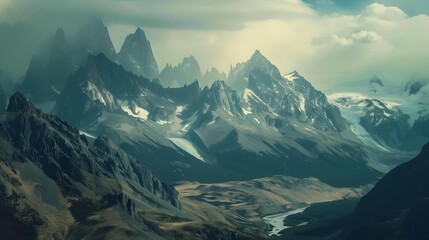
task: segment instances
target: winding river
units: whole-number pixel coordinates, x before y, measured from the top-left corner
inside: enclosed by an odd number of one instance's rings
[[[269,234],[269,236],[275,236],[273,235],[279,236],[281,231],[285,229],[292,227],[290,226],[285,226],[283,221],[287,217],[298,213],[302,213],[304,210],[308,208],[309,207],[304,207],[298,209],[292,210],[285,212],[267,216],[263,217],[264,222],[273,226],[273,228]]]

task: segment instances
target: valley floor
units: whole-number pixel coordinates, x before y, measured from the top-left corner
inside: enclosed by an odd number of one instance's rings
[[[275,176],[273,177],[256,179],[249,181],[237,181],[221,183],[205,184],[194,182],[184,182],[176,185],[184,210],[205,221],[210,221],[221,222],[245,232],[267,238],[271,235],[275,237],[273,230],[279,235],[282,229],[272,229],[281,227],[284,217],[277,226],[272,226],[266,218],[277,214],[282,215],[290,211],[294,214],[304,211],[306,207],[316,203],[337,201],[347,199],[357,199],[363,196],[372,186],[365,186],[354,188],[336,188],[328,185],[314,178],[299,179],[285,176]]]

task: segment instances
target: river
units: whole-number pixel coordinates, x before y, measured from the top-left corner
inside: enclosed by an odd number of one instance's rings
[[[304,207],[298,209],[292,210],[285,212],[267,216],[263,217],[264,222],[273,226],[273,228],[269,234],[269,236],[277,235],[277,236],[281,235],[279,234],[282,230],[292,227],[290,226],[285,226],[283,220],[289,216],[299,213],[301,213],[306,209],[309,207]]]

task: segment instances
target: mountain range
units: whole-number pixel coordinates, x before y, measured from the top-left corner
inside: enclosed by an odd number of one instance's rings
[[[128,35],[118,53],[113,46],[107,27],[97,18],[79,27],[73,39],[67,39],[63,29],[59,28],[33,56],[25,76],[16,93],[8,98],[13,88],[0,85],[0,207],[3,213],[0,220],[5,226],[0,232],[6,239],[101,239],[112,238],[147,239],[266,239],[268,230],[273,230],[262,220],[274,211],[288,210],[316,203],[314,195],[327,201],[360,197],[378,181],[374,188],[360,200],[354,212],[338,225],[329,239],[414,239],[428,234],[422,224],[425,220],[427,191],[425,184],[425,175],[429,136],[429,81],[424,78],[413,78],[405,85],[396,86],[376,76],[359,82],[346,82],[323,92],[296,71],[284,74],[258,49],[245,62],[236,64],[227,74],[213,68],[203,73],[195,56],[186,57],[176,66],[169,64],[160,72],[149,40],[141,28]],[[293,204],[284,200],[285,195],[273,192],[270,187],[292,194]],[[415,159],[396,167],[419,152],[423,145],[423,150]],[[328,192],[336,196],[322,196]]]
[[[372,145],[377,145],[378,148],[396,149],[417,153],[421,147],[427,142],[429,135],[427,131],[427,126],[429,118],[428,94],[427,83],[429,82],[426,78],[412,79],[405,85],[395,85],[390,82],[386,83],[376,76],[367,81],[363,81],[347,83],[347,86],[340,86],[330,91],[329,97],[341,110],[346,119],[353,123],[354,129],[357,135],[367,140],[373,141]]]
[[[369,182],[377,176],[376,172],[366,165],[366,154],[336,106],[329,104],[325,95],[316,89],[307,81],[296,73],[292,74],[289,81],[279,74],[270,77],[257,68],[249,70],[249,85],[246,89],[245,94],[241,96],[223,81],[217,81],[210,87],[200,88],[198,82],[179,88],[164,88],[157,84],[128,72],[102,54],[89,56],[86,63],[71,75],[65,88],[58,98],[53,113],[73,124],[83,131],[93,135],[106,134],[117,144],[135,157],[144,156],[160,157],[159,149],[163,149],[162,160],[144,162],[162,179],[168,181],[188,180],[209,181],[249,179],[253,178],[285,173],[301,177],[315,176],[333,185],[361,184]],[[355,178],[344,179],[340,169],[353,166],[357,169]],[[259,51],[250,58],[270,63]],[[323,144],[316,140],[322,136],[324,140]],[[269,72],[278,71],[273,65]],[[293,159],[308,159],[303,161]]]
[[[93,19],[80,27],[71,41],[67,41],[63,29],[58,29],[54,36],[43,45],[38,53],[33,56],[23,81],[19,89],[33,102],[47,111],[51,110],[56,99],[59,94],[64,88],[70,74],[76,70],[85,63],[89,53],[95,55],[102,53],[111,60],[120,63],[128,70],[133,72],[137,75],[142,75],[150,79],[156,79],[159,75],[157,64],[152,52],[150,44],[142,30],[139,27],[134,34],[130,34],[125,40],[120,52],[117,54],[113,45],[107,28],[100,19]]]
[[[220,71],[215,68],[208,70],[203,74],[201,70],[198,62],[194,56],[190,56],[183,59],[181,63],[176,66],[172,66],[171,64],[167,64],[165,68],[161,71],[160,78],[161,84],[165,87],[176,88],[188,85],[197,80],[202,87],[206,86],[210,87],[216,80],[226,80],[227,78],[225,73]]]
[[[7,111],[0,114],[0,193],[0,206],[2,213],[0,219],[4,226],[0,228],[0,233],[4,239],[175,239],[186,239],[197,234],[203,239],[263,239],[263,237],[236,230],[223,223],[202,220],[188,211],[183,210],[176,191],[173,186],[160,181],[138,160],[128,155],[105,136],[100,136],[91,144],[83,134],[56,116],[45,114],[31,104],[21,93],[17,92],[9,100]]]

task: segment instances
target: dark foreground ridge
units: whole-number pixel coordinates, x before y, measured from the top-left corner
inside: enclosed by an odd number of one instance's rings
[[[352,220],[344,230],[341,239],[353,240],[357,239],[362,240],[376,239],[380,240],[419,239],[429,239],[429,228],[426,226],[429,221],[429,144],[426,144],[422,149],[421,153],[415,158],[397,167],[383,177],[367,195],[362,198],[352,216]]]

